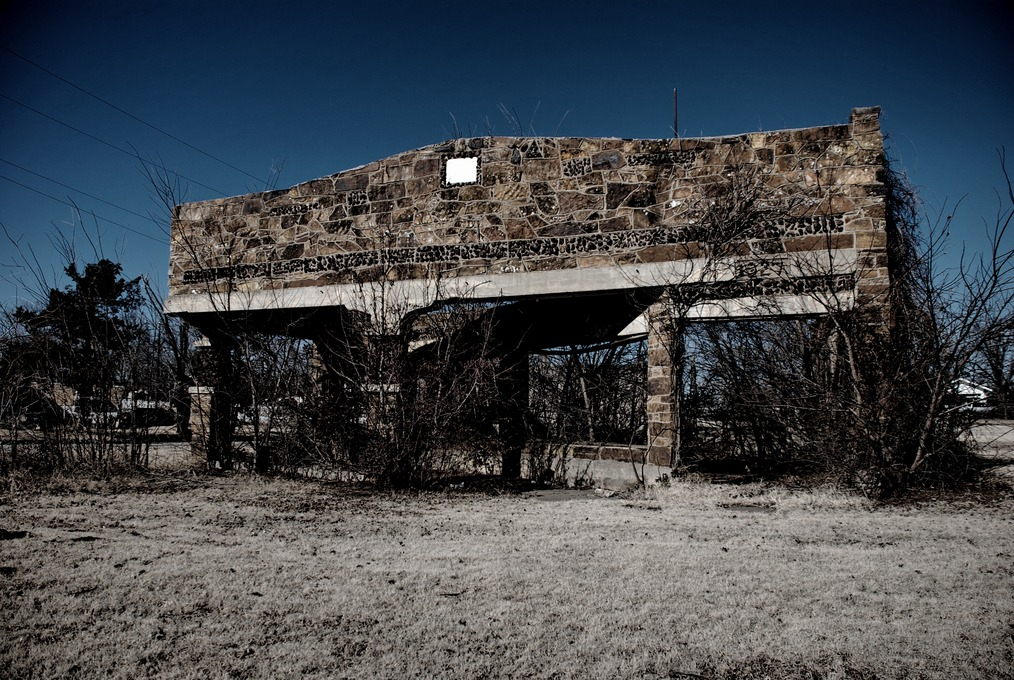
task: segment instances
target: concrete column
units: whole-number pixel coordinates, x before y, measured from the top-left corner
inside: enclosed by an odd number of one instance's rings
[[[215,389],[211,386],[192,386],[188,388],[190,403],[190,410],[189,427],[191,435],[191,446],[194,454],[207,459],[207,444],[210,437],[210,431],[212,396]]]
[[[364,391],[367,367],[362,338],[343,318],[328,321],[327,326],[311,336],[314,345],[316,365],[316,395],[318,403],[310,405],[314,432],[307,434],[315,439],[317,449],[323,451],[335,461],[357,462],[362,442],[364,419],[366,415]]]
[[[647,410],[648,432],[648,463],[670,467],[679,463],[674,459],[674,445],[676,429],[672,350],[674,341],[667,302],[663,300],[651,306],[648,313]]]
[[[500,422],[500,435],[503,446],[501,475],[506,478],[517,478],[521,476],[522,455],[528,439],[527,416],[529,405],[529,394],[530,376],[527,352],[517,352],[506,356],[502,363],[501,373],[498,379],[498,387],[506,407]]]
[[[405,382],[408,378],[405,337],[394,334],[371,334],[364,338],[366,368],[364,376],[363,395],[367,428],[386,439],[393,438],[399,417],[398,413],[403,396],[401,391],[406,387]]]
[[[233,398],[235,374],[233,355],[233,343],[223,336],[216,336],[213,341],[206,336],[196,343],[191,355],[196,386],[190,388],[191,401],[192,449],[206,458],[209,468],[231,469],[233,465],[233,452],[234,402]]]

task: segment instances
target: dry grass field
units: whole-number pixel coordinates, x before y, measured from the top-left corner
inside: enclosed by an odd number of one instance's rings
[[[904,505],[880,506],[835,492],[683,483],[648,494],[607,496],[590,491],[543,491],[512,495],[462,492],[388,496],[331,483],[173,472],[108,482],[71,479],[42,493],[9,495],[0,510],[0,676],[15,678],[97,677],[238,678],[316,677],[757,678],[1014,678],[1014,498],[1005,491],[930,499]]]

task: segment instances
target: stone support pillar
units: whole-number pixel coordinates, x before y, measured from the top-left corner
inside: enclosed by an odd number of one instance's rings
[[[366,426],[386,438],[394,437],[394,428],[397,427],[399,404],[403,398],[402,389],[407,386],[403,384],[408,378],[405,337],[395,334],[371,334],[364,338],[366,369],[364,373],[363,397],[364,401]]]
[[[334,461],[357,462],[363,440],[363,422],[366,416],[364,391],[367,369],[365,352],[362,339],[354,327],[343,318],[330,319],[311,337],[314,344],[316,366],[315,374],[317,403],[309,405],[314,431],[306,435],[314,438],[316,448]]]
[[[498,379],[498,389],[503,398],[505,409],[500,422],[500,435],[503,447],[501,475],[506,478],[517,478],[521,476],[522,454],[528,438],[527,425],[527,415],[529,407],[529,384],[530,379],[527,353],[519,351],[508,355],[502,360],[501,373]]]
[[[659,466],[672,466],[678,463],[674,458],[676,428],[672,349],[675,340],[666,300],[662,299],[649,309],[647,379],[648,462]]]
[[[233,353],[234,345],[223,336],[216,336],[212,341],[207,336],[196,343],[191,355],[196,386],[190,388],[191,406],[192,449],[205,457],[209,468],[231,469],[233,465],[234,393],[235,371]]]
[[[194,454],[207,460],[207,445],[210,438],[210,430],[213,387],[206,385],[188,387],[190,401],[189,426],[191,437],[191,446]]]

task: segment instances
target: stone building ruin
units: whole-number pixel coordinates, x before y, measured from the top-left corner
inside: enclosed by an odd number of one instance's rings
[[[514,389],[525,391],[526,353],[544,348],[604,342],[640,330],[648,336],[647,440],[635,444],[642,459],[664,470],[673,464],[672,366],[666,320],[675,312],[690,320],[807,316],[854,305],[883,303],[888,287],[884,154],[878,107],[854,109],[847,124],[717,137],[652,140],[600,138],[485,137],[453,140],[413,150],[286,189],[180,205],[172,220],[168,312],[185,317],[208,337],[211,352],[229,324],[303,335],[318,342],[321,328],[342,324],[350,315],[389,316],[393,328],[417,311],[463,302],[496,304],[515,371]],[[229,407],[211,399],[217,385],[192,387],[198,416]],[[630,458],[632,448],[582,447],[590,457]],[[198,427],[198,445],[215,446],[215,432]],[[505,458],[504,473],[518,474],[518,460]]]

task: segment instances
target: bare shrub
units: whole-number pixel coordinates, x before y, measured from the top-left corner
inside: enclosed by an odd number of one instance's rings
[[[124,408],[139,389],[147,390],[154,399],[165,394],[165,363],[157,327],[153,327],[140,292],[140,279],[123,279],[120,265],[105,258],[81,267],[71,256],[64,270],[71,283],[63,289],[52,287],[39,296],[44,302],[5,311],[4,343],[0,350],[0,365],[6,376],[3,414],[10,465],[43,471],[82,466],[104,470],[126,464],[144,466],[150,441],[147,425],[128,418]]]
[[[1011,218],[1010,193],[989,233],[990,250],[978,256],[964,257],[951,269],[943,268],[941,258],[952,218],[930,226],[904,178],[891,172],[886,178],[891,286],[886,302],[866,300],[838,305],[832,297],[826,314],[814,318],[709,324],[696,328],[695,360],[708,402],[705,412],[709,436],[685,451],[689,462],[704,466],[725,459],[739,469],[762,474],[815,474],[880,497],[914,485],[959,483],[975,475],[976,465],[963,437],[978,415],[956,396],[956,383],[974,369],[976,357],[992,358],[1002,381],[1006,365],[1003,342],[1014,302],[1014,256],[1003,244]]]

